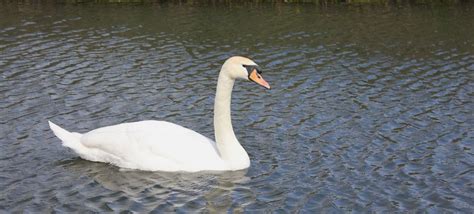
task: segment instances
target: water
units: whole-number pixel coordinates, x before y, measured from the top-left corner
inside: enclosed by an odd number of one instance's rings
[[[84,211],[103,212],[107,211],[158,212],[171,211],[242,212],[376,212],[415,211],[472,213],[474,206],[473,107],[474,37],[474,4],[438,5],[397,5],[367,4],[363,5],[259,4],[177,4],[38,4],[2,2],[0,8],[0,211],[63,212]],[[172,121],[213,138],[212,117],[213,99],[218,70],[225,59],[233,55],[248,55],[264,68],[264,76],[273,88],[269,92],[249,82],[237,82],[233,96],[233,124],[237,136],[250,155],[252,164],[247,171],[216,173],[203,172],[194,174],[128,171],[110,165],[85,161],[64,147],[46,126],[49,119],[67,129],[80,132],[107,125],[149,119]]]

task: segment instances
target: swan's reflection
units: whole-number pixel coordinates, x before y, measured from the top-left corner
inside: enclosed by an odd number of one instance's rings
[[[123,195],[139,202],[146,198],[153,198],[153,202],[144,202],[146,206],[152,209],[159,207],[166,203],[171,205],[175,208],[186,207],[188,202],[197,203],[203,203],[208,211],[224,212],[237,205],[232,198],[231,193],[238,187],[242,187],[241,184],[246,183],[250,178],[246,176],[247,170],[221,172],[214,172],[210,171],[194,173],[170,172],[151,172],[122,169],[107,164],[88,161],[78,158],[58,162],[59,165],[68,171],[79,176],[86,176],[100,184],[104,188],[113,192],[119,192]]]

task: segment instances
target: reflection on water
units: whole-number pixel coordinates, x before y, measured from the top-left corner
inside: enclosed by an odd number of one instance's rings
[[[232,201],[231,194],[241,194],[250,191],[248,187],[238,186],[249,181],[246,170],[231,172],[211,172],[189,173],[146,172],[140,171],[118,169],[104,164],[94,163],[80,159],[61,161],[58,165],[76,177],[85,177],[85,179],[79,179],[72,189],[69,189],[66,194],[69,200],[73,201],[75,196],[72,199],[68,196],[87,192],[88,202],[91,202],[91,208],[96,211],[105,211],[102,209],[97,209],[93,207],[98,206],[109,211],[130,209],[132,206],[134,211],[139,211],[153,210],[161,212],[166,211],[174,211],[174,207],[180,207],[175,211],[196,211],[205,208],[210,211],[223,212],[232,207]],[[233,207],[233,209],[243,209],[240,207]]]
[[[317,212],[388,212],[413,210],[435,212],[470,212],[473,208],[473,121],[474,22],[473,4],[469,3],[446,5],[439,4],[399,5],[361,4],[309,5],[276,3],[208,4],[177,3],[142,5],[2,3],[0,8],[0,181],[0,211],[68,212],[88,210],[97,212],[112,211],[158,212],[175,211]],[[251,157],[252,165],[247,171],[217,173],[203,172],[198,174],[125,171],[109,165],[84,161],[62,146],[46,126],[49,119],[70,130],[82,132],[105,125],[148,119],[165,120],[183,125],[212,138],[212,112],[214,91],[219,67],[226,58],[233,55],[248,55],[262,66],[272,89],[267,93],[249,83],[237,82],[233,96],[233,122],[236,134]]]

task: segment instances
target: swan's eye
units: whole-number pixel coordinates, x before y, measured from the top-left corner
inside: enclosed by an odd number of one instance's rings
[[[255,69],[259,75],[260,74],[262,73],[262,72],[259,67],[260,66],[254,65],[241,65],[247,70],[249,74]]]
[[[248,65],[242,65],[247,71],[249,73],[253,70],[252,66]]]

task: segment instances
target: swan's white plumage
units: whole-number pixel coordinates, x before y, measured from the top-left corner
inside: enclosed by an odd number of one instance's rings
[[[243,65],[257,65],[252,61],[243,57],[231,57],[224,63],[219,74],[214,109],[214,123],[216,142],[194,131],[175,124],[163,121],[145,121],[119,124],[96,129],[83,134],[68,131],[50,122],[49,123],[51,129],[57,137],[61,139],[63,145],[70,148],[78,154],[81,158],[92,161],[109,163],[124,168],[157,171],[185,171],[192,172],[206,170],[237,170],[248,168],[250,164],[248,155],[235,136],[232,126],[230,113],[231,93],[235,79],[248,79],[249,74]],[[259,75],[259,81],[264,81],[263,87],[270,87]]]
[[[175,124],[163,121],[139,121],[141,122],[126,123],[99,128],[84,134],[71,133],[50,122],[50,126],[53,131],[63,142],[64,146],[71,148],[83,158],[88,160],[100,162],[108,162],[123,168],[147,170],[154,171],[158,170],[163,171],[190,171],[213,170],[222,170],[226,169],[226,165],[219,156],[214,142],[210,139],[194,131]]]

